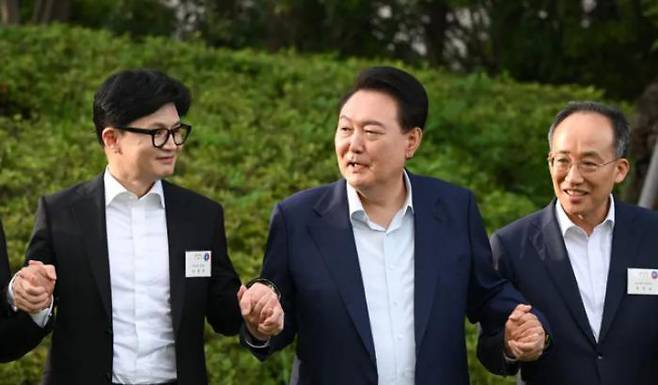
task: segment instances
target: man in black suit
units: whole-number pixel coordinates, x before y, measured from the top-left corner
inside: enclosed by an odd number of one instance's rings
[[[250,321],[244,326],[261,339],[277,333],[283,326],[283,315],[275,292],[260,282],[244,290],[228,257],[222,207],[213,200],[163,180],[173,173],[177,157],[192,128],[179,119],[190,107],[189,91],[181,83],[158,71],[134,70],[120,72],[108,78],[95,94],[93,114],[98,138],[109,162],[103,173],[92,180],[40,199],[33,233],[27,252],[27,260],[38,260],[45,264],[31,263],[21,270],[11,285],[15,305],[32,312],[33,322],[53,330],[52,343],[43,382],[49,384],[206,384],[207,378],[203,344],[204,319],[208,321],[216,332],[226,335],[236,334],[243,323],[237,294],[239,288],[243,311]],[[44,281],[44,272],[49,264],[56,268],[57,278],[53,300],[41,304],[39,312],[22,305],[36,302],[25,286],[26,282]]]
[[[624,157],[629,139],[628,123],[620,111],[596,102],[572,102],[556,115],[548,135],[550,148],[548,163],[556,198],[546,208],[521,219],[495,232],[491,238],[494,259],[501,274],[513,282],[515,286],[533,306],[540,308],[552,326],[553,348],[535,362],[517,364],[504,359],[494,348],[504,336],[481,334],[477,352],[482,362],[491,370],[500,374],[514,374],[520,367],[522,379],[529,384],[594,385],[610,385],[625,384],[644,385],[655,384],[658,377],[658,283],[658,215],[654,212],[623,203],[612,195],[613,186],[623,181],[629,170],[629,162]]]

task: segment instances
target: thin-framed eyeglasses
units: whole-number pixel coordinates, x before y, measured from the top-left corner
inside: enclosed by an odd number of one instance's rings
[[[610,164],[620,159],[619,157],[603,163],[598,163],[591,160],[581,160],[575,161],[565,154],[549,154],[547,158],[550,167],[556,172],[565,173],[569,171],[574,164],[581,173],[586,174],[592,174],[599,170],[600,168]]]
[[[184,144],[192,129],[191,125],[183,123],[179,123],[171,128],[164,128],[148,129],[124,126],[114,127],[114,128],[125,131],[141,134],[150,135],[152,139],[153,146],[157,148],[162,148],[167,142],[170,136],[173,137],[174,143],[178,146]]]

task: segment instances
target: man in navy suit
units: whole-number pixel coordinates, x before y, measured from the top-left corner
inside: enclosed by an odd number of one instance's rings
[[[552,327],[554,342],[551,351],[535,362],[517,364],[503,359],[495,349],[503,335],[483,332],[480,337],[478,351],[480,359],[491,370],[500,374],[514,374],[520,366],[522,379],[529,384],[594,385],[632,384],[637,385],[655,384],[658,378],[658,243],[658,216],[653,212],[621,202],[612,195],[614,185],[623,181],[629,170],[629,162],[624,158],[629,140],[628,122],[620,111],[595,102],[572,102],[556,115],[548,134],[550,148],[548,164],[556,198],[547,207],[499,230],[492,235],[491,242],[496,266],[503,276],[509,278],[532,305],[540,308]]]
[[[474,322],[479,320],[487,331],[507,330],[508,354],[521,359],[535,359],[543,350],[545,332],[540,322],[509,283],[498,276],[491,265],[490,249],[473,194],[467,190],[436,179],[414,175],[405,170],[405,164],[420,147],[429,102],[424,87],[410,74],[391,67],[376,67],[362,71],[351,90],[342,100],[335,137],[336,156],[343,179],[331,184],[300,192],[278,204],[273,211],[262,276],[273,281],[281,289],[285,316],[284,332],[268,341],[259,341],[243,333],[244,341],[261,360],[291,343],[297,335],[298,377],[294,381],[300,384],[419,384],[468,384],[468,377],[464,331],[465,314]],[[503,340],[498,350],[503,357]]]

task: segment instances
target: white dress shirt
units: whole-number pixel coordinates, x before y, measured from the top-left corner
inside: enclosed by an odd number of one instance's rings
[[[605,219],[593,229],[592,234],[588,236],[586,232],[571,221],[558,201],[556,205],[556,212],[558,221],[563,237],[571,265],[576,279],[580,294],[594,337],[598,342],[603,313],[611,254],[611,248],[615,217],[614,198],[610,194],[610,203],[608,213]]]
[[[140,198],[125,189],[106,169],[104,176],[106,221],[112,302],[113,340],[113,369],[112,382],[138,384],[169,382],[176,379],[175,345],[170,302],[169,256],[164,194],[161,181],[157,181],[147,193]]]
[[[377,364],[378,381],[379,385],[414,385],[416,356],[415,351],[414,312],[414,220],[411,185],[408,177],[405,171],[404,176],[407,193],[405,203],[395,215],[387,229],[369,220],[355,189],[347,184],[348,205],[364,287]]]

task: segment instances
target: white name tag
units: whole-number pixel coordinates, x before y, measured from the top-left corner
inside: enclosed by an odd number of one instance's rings
[[[186,251],[185,255],[186,263],[186,278],[197,277],[211,277],[211,251]]]
[[[627,294],[636,295],[658,295],[658,269],[628,268],[628,275]]]

